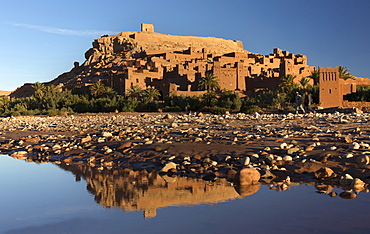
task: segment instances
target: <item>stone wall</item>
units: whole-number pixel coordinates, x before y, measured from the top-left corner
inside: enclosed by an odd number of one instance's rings
[[[343,107],[346,108],[357,108],[365,112],[370,112],[370,102],[360,102],[350,101],[344,100],[343,103]]]

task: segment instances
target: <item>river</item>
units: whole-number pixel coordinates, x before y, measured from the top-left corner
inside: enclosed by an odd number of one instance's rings
[[[370,232],[370,194],[361,191],[355,199],[349,200],[318,193],[314,186],[302,185],[295,185],[284,191],[271,189],[265,185],[250,188],[241,197],[225,179],[213,183],[194,178],[183,178],[161,177],[154,172],[139,172],[126,169],[118,170],[93,170],[85,165],[60,165],[49,163],[38,164],[0,155],[0,208],[0,233],[14,234],[31,233],[187,233],[308,233],[316,232],[323,233],[363,233]],[[338,188],[332,190],[341,193]]]

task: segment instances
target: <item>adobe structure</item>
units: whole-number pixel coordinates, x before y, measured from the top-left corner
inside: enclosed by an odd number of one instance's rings
[[[138,86],[143,89],[152,88],[158,89],[163,97],[173,95],[200,95],[206,92],[198,89],[199,82],[208,72],[217,77],[221,90],[229,90],[237,92],[242,96],[246,95],[251,96],[260,91],[276,90],[281,82],[281,78],[289,74],[296,76],[294,82],[298,82],[304,77],[310,76],[315,67],[307,65],[307,55],[295,54],[275,48],[272,54],[264,55],[254,53],[244,50],[242,42],[211,37],[179,36],[156,33],[152,24],[142,24],[140,32],[123,32],[116,35],[104,35],[94,41],[91,48],[85,53],[86,61],[81,65],[75,61],[73,69],[44,84],[57,86],[61,89],[73,89],[78,88],[82,91],[88,92],[88,87],[100,80],[106,85],[112,88],[120,94],[125,94],[132,86]],[[345,81],[339,78],[338,68],[320,68],[320,101],[323,108],[341,106],[352,107],[356,103],[343,101],[343,95],[356,91],[356,85],[370,85],[370,79],[364,78],[357,78]],[[24,97],[31,96],[34,91],[31,84],[25,84],[12,93],[10,97]]]
[[[86,87],[100,80],[121,94],[126,93],[134,84],[144,89],[151,87],[158,89],[163,96],[176,95],[198,95],[205,92],[198,89],[199,80],[208,73],[212,73],[218,78],[221,90],[225,89],[237,92],[243,95],[251,95],[260,90],[273,90],[277,88],[282,76],[289,74],[296,75],[296,83],[303,77],[309,76],[315,67],[307,65],[307,56],[299,54],[295,54],[275,48],[272,54],[264,55],[249,52],[244,49],[241,41],[229,40],[211,37],[179,36],[156,33],[152,24],[142,24],[140,32],[125,32],[115,35],[104,35],[93,42],[93,46],[85,54],[86,61],[80,66],[76,61],[72,70],[45,84],[49,85],[53,84],[64,89],[73,89],[77,87]],[[12,97],[20,97],[29,96],[34,92],[30,84],[26,84],[12,93]]]
[[[356,85],[370,85],[370,79],[364,78],[360,78],[350,79],[344,80],[339,78],[339,68],[337,67],[332,68],[330,67],[324,68],[319,66],[320,75],[319,82],[320,86],[319,91],[319,100],[321,108],[337,107],[341,107],[354,108],[352,107],[360,108],[370,106],[370,103],[366,102],[352,102],[343,100],[343,96],[347,94],[356,93]]]

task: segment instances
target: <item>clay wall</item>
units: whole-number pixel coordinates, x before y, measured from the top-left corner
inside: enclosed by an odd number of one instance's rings
[[[368,111],[370,106],[370,102],[365,102],[357,101],[359,102],[354,101],[350,101],[344,100],[343,101],[342,107],[347,108],[357,108],[362,110],[364,111],[365,109],[367,113]]]
[[[319,84],[320,82],[319,99],[321,104],[320,105],[325,108],[332,107],[342,106],[343,99],[343,95],[340,83],[338,67],[332,68],[329,67],[325,68],[319,67],[320,75]]]

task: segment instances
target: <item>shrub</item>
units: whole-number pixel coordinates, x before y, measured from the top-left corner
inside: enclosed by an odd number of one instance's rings
[[[249,105],[251,106],[246,106],[244,109],[244,113],[249,114],[251,114],[261,111],[261,108],[259,106],[255,105]]]
[[[182,110],[180,107],[176,106],[166,106],[162,108],[162,111],[165,112],[181,112]]]
[[[212,114],[220,115],[227,114],[225,113],[229,110],[227,108],[221,107],[214,107],[210,108],[210,110]]]

